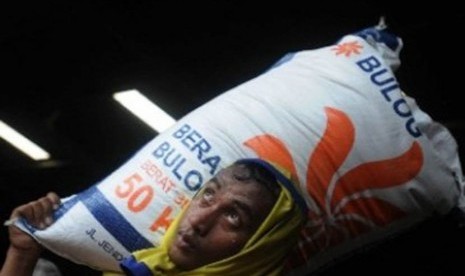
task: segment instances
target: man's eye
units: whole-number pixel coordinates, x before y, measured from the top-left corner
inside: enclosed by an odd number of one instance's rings
[[[213,201],[214,195],[214,191],[212,189],[208,188],[206,188],[202,195],[202,199],[208,203],[211,203]]]
[[[239,227],[241,224],[241,220],[240,216],[237,211],[231,210],[230,210],[226,212],[226,217],[229,223],[234,227]]]

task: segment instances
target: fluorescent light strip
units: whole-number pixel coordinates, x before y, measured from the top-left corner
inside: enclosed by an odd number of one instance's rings
[[[1,137],[13,146],[27,155],[34,160],[38,161],[41,160],[45,160],[50,158],[50,154],[31,141],[21,134],[2,121],[0,119],[0,137]]]
[[[156,130],[159,134],[171,126],[176,122],[172,117],[159,107],[148,99],[142,94],[136,90],[127,90],[129,91],[124,91],[113,94],[113,98],[152,128]]]

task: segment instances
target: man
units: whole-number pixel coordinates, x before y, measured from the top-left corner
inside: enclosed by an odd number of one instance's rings
[[[204,185],[188,206],[175,220],[169,228],[159,247],[140,250],[135,252],[121,263],[121,267],[127,275],[278,275],[282,272],[282,265],[290,248],[296,243],[298,232],[305,219],[306,205],[297,189],[283,171],[262,160],[256,159],[243,159],[222,170]],[[50,223],[48,216],[58,202],[56,195],[50,194],[36,202],[18,207],[13,213],[12,217],[22,216],[39,226],[45,226]],[[3,274],[22,261],[17,254],[10,256],[10,250],[15,253],[20,238],[27,240],[27,247],[32,248],[32,257],[27,259],[24,265],[37,259],[38,246],[28,237],[22,237],[15,227],[9,227],[11,244],[1,276],[14,274]],[[17,273],[13,275],[31,275]],[[109,276],[116,273],[104,273]]]

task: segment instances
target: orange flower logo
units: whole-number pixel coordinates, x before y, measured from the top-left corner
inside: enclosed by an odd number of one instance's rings
[[[347,42],[340,44],[333,48],[330,49],[336,52],[335,53],[336,55],[340,55],[342,54],[346,56],[346,57],[350,57],[351,54],[360,54],[360,50],[364,47],[362,45],[358,44],[357,40],[352,42]]]
[[[423,164],[423,155],[418,142],[414,141],[409,149],[399,156],[390,159],[367,162],[359,165],[341,175],[339,169],[349,154],[353,147],[355,139],[355,128],[349,117],[342,111],[332,108],[326,107],[327,125],[322,137],[310,156],[306,176],[306,189],[318,208],[309,211],[308,216],[309,220],[302,232],[301,242],[298,249],[301,259],[293,258],[291,266],[299,265],[308,261],[312,255],[361,234],[386,225],[406,215],[404,211],[392,204],[382,199],[374,197],[370,190],[375,189],[382,189],[402,185],[415,177],[419,172]],[[264,134],[249,139],[244,144],[255,152],[259,157],[275,163],[290,171],[293,177],[297,180],[297,172],[292,156],[284,143],[278,138],[268,134]]]

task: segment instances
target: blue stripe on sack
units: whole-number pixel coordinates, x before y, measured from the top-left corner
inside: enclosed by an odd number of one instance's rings
[[[366,28],[354,34],[358,36],[359,36],[365,39],[365,40],[369,37],[373,38],[376,42],[383,43],[389,47],[392,51],[397,51],[398,47],[400,46],[399,42],[398,37],[394,35],[383,30],[378,29],[374,27],[372,28]]]
[[[75,204],[79,202],[79,200],[78,196],[74,196],[65,202],[62,203],[59,208],[54,213],[54,221],[58,220],[60,218],[70,210]]]
[[[78,195],[79,199],[87,208],[101,225],[130,252],[154,246],[136,230],[124,217],[105,197],[95,186],[93,186]]]
[[[126,258],[120,263],[120,266],[124,272],[128,275],[137,276],[151,276],[153,275],[152,271],[148,268],[146,264],[142,262],[138,263],[134,256],[130,256]]]
[[[53,221],[55,222],[65,214],[79,201],[76,195],[65,202],[62,203],[57,210],[54,211],[53,216]],[[35,231],[41,230],[28,223],[25,219],[21,218],[20,218],[18,222],[26,228],[30,233],[34,234]]]
[[[55,222],[62,217],[75,206],[78,202],[82,202],[98,222],[122,245],[130,252],[145,248],[152,247],[153,245],[139,233],[109,201],[105,197],[97,188],[96,186],[93,186],[69,199],[61,204],[59,208],[53,214]],[[33,233],[41,229],[39,229],[26,222],[25,219],[20,218],[18,222]]]

